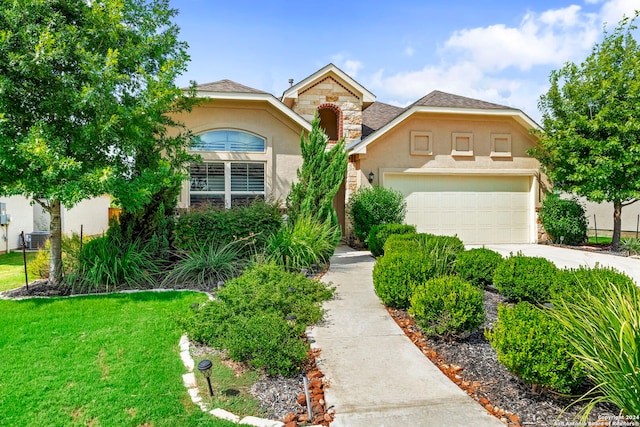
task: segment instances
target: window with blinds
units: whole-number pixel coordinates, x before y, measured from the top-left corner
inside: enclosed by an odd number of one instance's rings
[[[246,163],[240,162],[221,162],[190,164],[190,206],[197,206],[205,204],[220,207],[229,207],[240,204],[246,204],[256,199],[264,199],[265,193],[265,163],[251,162]]]

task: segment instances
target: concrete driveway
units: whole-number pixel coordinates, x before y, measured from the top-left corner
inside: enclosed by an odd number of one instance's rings
[[[488,245],[468,245],[467,248],[480,247],[484,247],[496,251],[504,256],[508,256],[512,253],[517,255],[518,251],[527,256],[533,256],[546,258],[553,262],[558,268],[575,268],[582,266],[593,267],[597,265],[612,267],[628,275],[638,284],[640,284],[640,260],[635,258],[626,257],[555,246],[540,244],[490,244]]]

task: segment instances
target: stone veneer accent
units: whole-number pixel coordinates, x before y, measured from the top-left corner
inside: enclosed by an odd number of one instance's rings
[[[352,142],[361,138],[362,112],[362,100],[355,94],[331,76],[327,77],[299,93],[298,97],[294,102],[292,109],[297,113],[310,122],[312,120],[315,113],[319,108],[325,108],[329,105],[333,105],[341,111],[342,116],[342,120],[339,124],[340,134],[344,136],[347,145]]]

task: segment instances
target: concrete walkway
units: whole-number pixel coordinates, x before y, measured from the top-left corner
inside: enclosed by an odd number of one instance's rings
[[[310,332],[321,352],[318,364],[330,384],[324,394],[327,406],[335,409],[336,415],[331,427],[419,427],[423,426],[452,427],[503,427],[501,423],[453,383],[404,335],[374,293],[372,275],[374,261],[369,252],[355,251],[347,247],[339,247],[331,261],[331,266],[323,281],[333,283],[336,288],[335,298],[325,304],[325,321]]]
[[[505,256],[509,256],[512,252],[515,256],[520,251],[523,255],[530,256],[543,257],[549,259],[559,268],[577,268],[581,266],[593,267],[597,265],[611,267],[626,274],[634,280],[636,284],[640,285],[640,260],[636,258],[613,255],[603,253],[583,251],[581,250],[555,246],[538,244],[489,244],[483,246],[497,252]],[[480,247],[477,244],[469,247]]]

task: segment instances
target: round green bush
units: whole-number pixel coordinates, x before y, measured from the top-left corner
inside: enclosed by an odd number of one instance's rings
[[[449,337],[459,336],[470,332],[480,327],[484,321],[485,315],[483,305],[483,291],[460,278],[455,276],[445,276],[432,279],[421,285],[416,286],[410,301],[409,313],[415,318],[417,324],[422,327],[425,333],[429,335],[443,335]]]
[[[524,381],[533,385],[539,385],[563,393],[568,393],[582,383],[585,375],[584,371],[571,355],[572,346],[565,337],[566,331],[561,324],[544,311],[526,302],[522,302],[513,307],[502,305],[498,307],[498,319],[492,332],[488,330],[484,333],[497,354],[499,362],[504,365],[507,369]]]
[[[406,213],[406,202],[403,195],[398,191],[378,186],[371,187],[363,187],[356,191],[351,197],[347,206],[347,214],[353,227],[353,233],[361,242],[365,243],[372,227],[376,225],[392,223],[403,223]]]
[[[532,257],[524,256],[519,254],[508,258],[498,265],[494,272],[493,283],[498,292],[511,301],[517,302],[522,301],[527,301],[533,303],[543,303],[549,301],[551,290],[555,287],[558,280],[558,270],[552,262],[546,259],[539,257]]]
[[[422,283],[432,277],[434,268],[434,263],[432,259],[421,256],[420,252],[410,253],[406,253],[402,253],[388,254],[378,258],[374,266],[373,275],[373,280],[375,292],[385,305],[395,308],[407,309],[414,288],[417,283]]]
[[[584,207],[575,199],[563,199],[557,194],[549,194],[543,202],[539,212],[540,219],[544,228],[552,239],[553,243],[563,243],[569,245],[582,245],[587,239],[587,228],[588,224]]]
[[[396,224],[380,224],[372,227],[367,240],[367,244],[370,250],[375,257],[378,257],[384,254],[384,245],[389,236],[400,234],[412,234],[416,233],[416,228],[414,225]]]
[[[469,282],[475,286],[482,289],[493,283],[493,277],[495,269],[501,264],[504,259],[499,253],[485,248],[475,248],[457,254],[456,260],[454,264],[454,272],[463,279]]]

